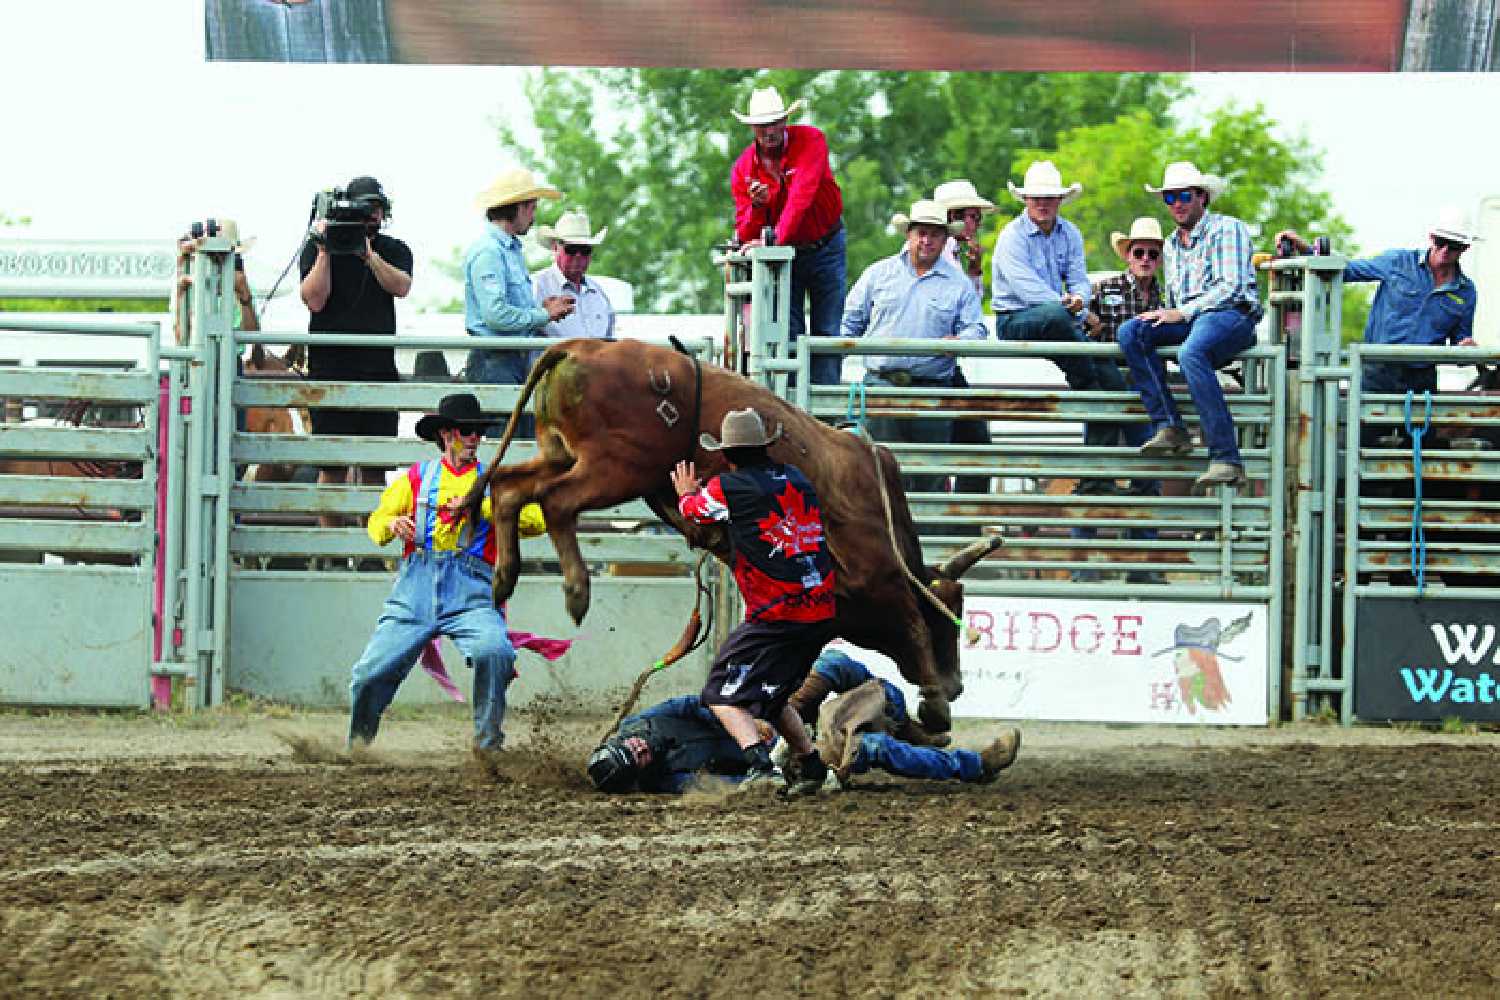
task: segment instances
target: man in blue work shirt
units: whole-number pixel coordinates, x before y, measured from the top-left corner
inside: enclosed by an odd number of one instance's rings
[[[1476,285],[1461,271],[1460,258],[1477,238],[1461,211],[1449,208],[1441,210],[1436,224],[1430,228],[1427,248],[1392,249],[1371,258],[1350,260],[1342,275],[1346,282],[1376,281],[1380,283],[1362,337],[1365,343],[1420,346],[1451,344],[1473,346],[1472,330],[1477,298]],[[1361,392],[1394,393],[1437,391],[1435,365],[1365,363],[1361,377]],[[1286,230],[1277,235],[1278,246],[1282,238],[1289,238],[1301,253],[1307,253],[1309,246],[1296,232]]]
[[[1024,204],[1026,210],[1003,228],[996,242],[992,263],[992,300],[998,340],[1088,343],[1081,328],[1089,303],[1091,288],[1087,272],[1082,234],[1074,224],[1058,216],[1059,208],[1082,193],[1081,184],[1063,185],[1059,170],[1048,160],[1030,164],[1020,187],[1008,181],[1010,193]],[[1117,364],[1111,358],[1074,356],[1053,359],[1072,390],[1124,392],[1126,384]],[[1112,447],[1121,441],[1135,448],[1146,437],[1139,423],[1085,422],[1084,445]],[[1107,479],[1080,482],[1079,492],[1108,491]]]
[[[1253,249],[1248,227],[1239,219],[1207,210],[1227,185],[1220,177],[1203,173],[1189,161],[1168,164],[1161,187],[1144,185],[1148,192],[1160,194],[1177,227],[1164,246],[1170,307],[1147,311],[1121,325],[1117,340],[1130,368],[1133,381],[1151,420],[1154,434],[1139,450],[1147,455],[1188,455],[1193,445],[1166,380],[1165,365],[1156,348],[1181,344],[1177,361],[1198,414],[1210,461],[1207,471],[1196,480],[1195,489],[1202,492],[1222,484],[1241,489],[1247,482],[1232,420],[1216,370],[1256,343],[1256,325],[1262,314],[1252,261]]]
[[[914,204],[906,222],[906,242],[899,254],[875,262],[861,275],[844,302],[841,336],[916,339],[984,339],[987,333],[983,324],[980,299],[969,279],[942,255],[950,235],[961,223],[949,224],[944,206],[925,199]],[[867,356],[865,384],[906,388],[945,388],[958,386],[955,361],[950,355],[888,356]],[[950,444],[952,437],[952,420],[923,418],[907,420],[871,419],[870,432],[877,440],[929,444]],[[932,475],[903,476],[908,492],[936,492],[943,488],[944,477]]]
[[[561,294],[536,303],[520,240],[533,224],[539,198],[560,199],[561,193],[538,182],[529,170],[517,169],[503,173],[475,202],[487,217],[486,232],[465,252],[465,326],[471,336],[539,336],[547,325],[568,316],[576,306],[574,300]],[[523,385],[529,369],[530,352],[474,349],[469,353],[464,376],[469,383]],[[532,436],[532,418],[527,414],[519,431],[525,436]]]

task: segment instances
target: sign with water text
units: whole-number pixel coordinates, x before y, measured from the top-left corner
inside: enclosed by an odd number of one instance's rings
[[[1268,718],[1268,630],[1266,605],[1250,603],[1199,603],[970,596],[965,599],[966,636],[960,641],[964,694],[951,706],[956,717],[1145,723],[1266,725]],[[902,684],[914,705],[916,690],[900,681],[893,663],[860,650],[855,655],[883,677]]]
[[[1355,715],[1366,720],[1438,721],[1450,717],[1476,721],[1500,721],[1500,602],[1437,599],[1360,598],[1357,620],[1355,684]]]

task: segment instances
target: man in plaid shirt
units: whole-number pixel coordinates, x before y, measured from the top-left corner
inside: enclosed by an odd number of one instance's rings
[[[1249,230],[1241,220],[1207,210],[1227,185],[1220,177],[1202,174],[1194,164],[1185,161],[1168,164],[1161,187],[1146,186],[1148,191],[1160,194],[1178,227],[1164,247],[1171,307],[1147,311],[1121,325],[1117,338],[1156,433],[1139,450],[1148,455],[1188,455],[1193,445],[1166,381],[1165,366],[1156,349],[1161,346],[1181,345],[1178,362],[1197,410],[1210,461],[1208,470],[1196,480],[1196,489],[1204,492],[1220,484],[1242,489],[1247,483],[1231,417],[1215,371],[1256,342],[1255,327],[1263,312],[1256,287]]]
[[[1092,309],[1085,324],[1091,340],[1115,343],[1120,326],[1126,321],[1144,312],[1160,309],[1164,305],[1161,286],[1157,279],[1163,251],[1164,240],[1159,223],[1155,218],[1143,217],[1134,220],[1129,235],[1116,231],[1111,235],[1113,249],[1127,265],[1124,273],[1093,283]]]

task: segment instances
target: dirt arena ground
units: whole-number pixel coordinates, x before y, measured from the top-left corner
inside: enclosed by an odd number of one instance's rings
[[[353,760],[338,753],[342,716],[240,713],[167,720],[0,714],[0,995],[155,997],[871,996],[884,997],[1496,996],[1500,989],[1497,805],[1497,737],[1293,725],[1269,731],[1173,730],[1050,725],[1028,727],[1021,759],[995,786],[930,785],[870,776],[849,791],[794,803],[700,792],[680,799],[596,796],[585,789],[576,767],[598,722],[545,725],[518,717],[502,773],[487,774],[468,759],[462,717],[432,715],[391,722],[371,755]],[[966,725],[959,742],[977,746],[994,727]]]

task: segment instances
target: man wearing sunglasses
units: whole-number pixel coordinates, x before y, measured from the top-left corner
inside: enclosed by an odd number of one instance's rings
[[[1135,219],[1128,234],[1116,231],[1111,235],[1111,246],[1127,267],[1121,274],[1100,280],[1093,287],[1093,306],[1086,324],[1090,338],[1102,342],[1115,342],[1121,325],[1126,321],[1144,312],[1160,309],[1163,305],[1162,288],[1158,278],[1165,240],[1159,223],[1154,217],[1142,217]]]
[[[1160,194],[1176,224],[1176,230],[1166,242],[1164,255],[1171,307],[1146,311],[1120,326],[1117,339],[1154,427],[1154,435],[1140,447],[1147,455],[1188,455],[1193,444],[1167,383],[1164,360],[1157,354],[1158,347],[1180,345],[1178,362],[1199,415],[1203,440],[1209,452],[1210,467],[1195,483],[1201,492],[1222,484],[1241,489],[1247,482],[1232,420],[1216,371],[1256,342],[1255,326],[1262,314],[1255,281],[1250,233],[1243,221],[1208,209],[1227,186],[1222,178],[1201,173],[1193,163],[1182,161],[1168,164],[1161,187],[1145,186],[1148,192]]]
[[[581,338],[614,339],[615,311],[602,287],[586,275],[594,253],[607,235],[607,226],[594,234],[587,215],[579,208],[560,216],[555,227],[543,225],[538,230],[538,242],[553,251],[555,263],[532,276],[534,298],[541,303],[555,297],[570,298],[574,305],[573,312],[546,325],[544,335],[558,339]]]
[[[470,488],[485,472],[475,453],[483,430],[492,422],[483,416],[478,398],[469,392],[443,396],[436,412],[422,417],[414,428],[419,438],[437,444],[442,455],[414,465],[387,486],[366,528],[370,538],[381,547],[399,537],[403,546],[400,572],[371,638],[352,671],[349,745],[373,741],[382,715],[426,645],[440,634],[455,642],[474,672],[474,750],[481,752],[501,749],[507,687],[515,675],[515,646],[534,637],[508,633],[504,612],[493,605],[491,581],[496,552],[487,497],[477,523],[466,515],[465,504]],[[527,538],[546,530],[539,508],[531,503],[520,512],[520,533]]]
[[[1473,322],[1477,300],[1476,286],[1460,267],[1460,257],[1477,238],[1461,210],[1445,207],[1428,233],[1428,247],[1390,250],[1371,258],[1350,260],[1342,276],[1346,282],[1375,281],[1380,283],[1368,316],[1363,337],[1365,343],[1422,346],[1449,344],[1473,346]],[[1435,365],[1365,364],[1361,376],[1361,392],[1394,393],[1436,391],[1437,385]],[[1307,253],[1310,245],[1293,231],[1277,233],[1277,243],[1288,237],[1300,253]]]

